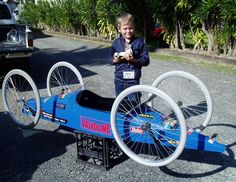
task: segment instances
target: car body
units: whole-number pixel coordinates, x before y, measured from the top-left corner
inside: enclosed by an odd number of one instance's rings
[[[159,38],[161,33],[165,31],[164,27],[162,27],[160,23],[156,23],[153,28],[151,32],[151,38],[154,39],[158,39]]]
[[[10,7],[7,3],[0,1],[0,58],[8,59],[9,58],[14,58],[29,57],[32,55],[34,47],[33,46],[33,34],[28,25],[18,24]]]
[[[114,139],[112,131],[110,122],[111,110],[115,98],[108,98],[102,97],[88,90],[78,90],[77,92],[73,92],[64,94],[63,93],[58,95],[43,97],[41,99],[41,118],[45,120],[59,124],[77,131],[94,135],[99,136],[105,138],[110,138]],[[178,139],[175,140],[175,136],[177,136],[179,131],[177,128],[179,127],[178,124],[174,125],[173,132],[165,132],[166,128],[168,131],[170,128],[166,126],[163,121],[163,117],[162,113],[154,112],[151,108],[147,107],[150,109],[144,109],[146,114],[137,114],[137,112],[135,117],[130,119],[129,126],[130,131],[133,135],[129,139],[136,142],[140,142],[149,144],[153,144],[153,141],[145,140],[146,139],[145,135],[149,135],[142,128],[130,121],[133,120],[144,120],[144,122],[154,119],[156,123],[159,123],[159,128],[167,138],[172,138],[169,140],[163,140],[163,145],[171,145],[178,141]],[[199,133],[189,128],[186,141],[185,148],[189,149],[209,151],[216,152],[221,152],[225,151],[225,146],[222,144],[215,141],[209,137]],[[35,108],[36,106],[35,100],[28,100],[26,106],[31,108]],[[120,128],[122,131],[122,125],[123,121],[120,119]],[[121,118],[123,118],[123,114],[121,114]]]

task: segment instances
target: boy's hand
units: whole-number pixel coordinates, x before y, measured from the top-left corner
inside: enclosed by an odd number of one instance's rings
[[[113,59],[113,63],[118,63],[121,59],[121,58],[117,52],[115,53],[114,54]]]
[[[117,53],[114,53],[113,59],[113,63],[117,63],[121,61],[120,60],[124,59],[128,61],[130,63],[132,63],[134,59],[133,56],[128,53],[123,52],[119,54],[120,53],[115,52]]]
[[[133,59],[133,56],[128,53],[124,53],[126,54],[122,57],[125,59],[129,62],[129,61]]]

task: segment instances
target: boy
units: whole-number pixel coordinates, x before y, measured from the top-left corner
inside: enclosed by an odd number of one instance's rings
[[[114,72],[115,80],[114,78],[116,95],[117,96],[125,89],[131,86],[140,84],[141,70],[142,66],[147,66],[150,62],[147,48],[145,43],[143,39],[134,36],[134,25],[135,27],[134,19],[132,15],[127,13],[121,16],[117,20],[117,28],[120,34],[119,38],[115,39],[112,45],[110,56],[110,60],[111,64],[115,65],[115,74]]]

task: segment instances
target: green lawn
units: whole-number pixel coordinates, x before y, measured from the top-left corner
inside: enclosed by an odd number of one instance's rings
[[[200,67],[206,68],[212,70],[229,74],[236,75],[236,66],[231,65],[223,63],[211,61],[205,60],[196,60],[194,61],[190,60],[187,56],[173,55],[169,55],[171,54],[160,52],[162,53],[156,52],[150,52],[150,57],[153,59],[157,59],[161,61],[167,61],[165,60],[179,62],[188,64],[192,64],[196,65]]]

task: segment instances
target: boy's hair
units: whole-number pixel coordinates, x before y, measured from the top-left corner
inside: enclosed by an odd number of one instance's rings
[[[117,23],[117,29],[119,30],[122,23],[126,24],[130,24],[134,26],[135,26],[135,23],[133,15],[129,14],[130,13],[126,13],[117,18],[116,25]]]

